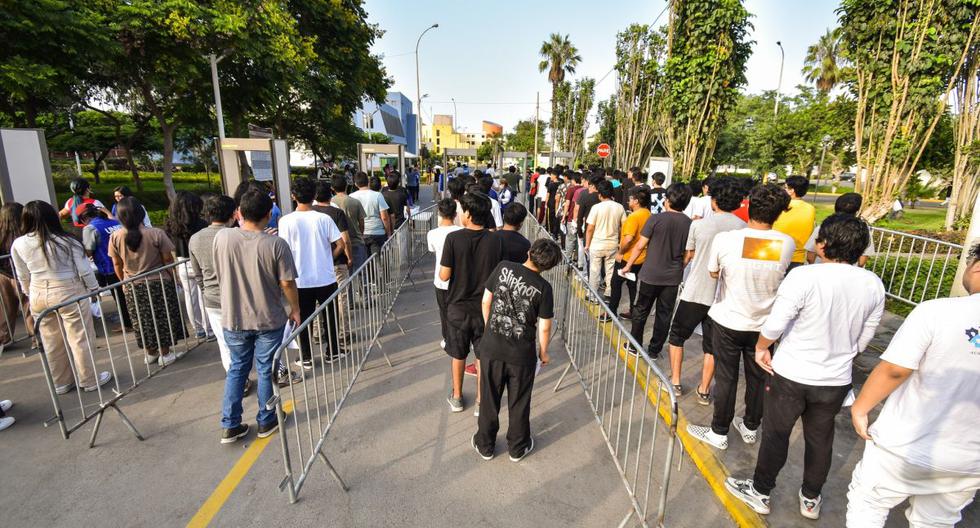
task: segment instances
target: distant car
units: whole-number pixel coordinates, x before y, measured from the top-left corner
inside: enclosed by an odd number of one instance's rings
[[[845,172],[840,175],[840,180],[843,181],[854,181],[856,178],[856,174],[852,172]]]

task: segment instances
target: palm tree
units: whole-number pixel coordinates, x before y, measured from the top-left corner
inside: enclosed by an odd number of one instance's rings
[[[557,101],[555,94],[560,83],[564,81],[566,73],[573,74],[577,65],[582,60],[576,47],[571,44],[568,35],[563,36],[553,32],[548,39],[542,43],[539,53],[542,59],[539,65],[539,73],[548,70],[548,79],[552,86],[552,103],[551,122],[552,136],[556,131]]]
[[[808,82],[814,83],[819,91],[823,93],[828,93],[838,84],[842,82],[845,74],[845,61],[841,54],[841,41],[839,28],[835,29],[828,29],[825,34],[821,36],[816,44],[809,46],[803,70],[804,76]]]

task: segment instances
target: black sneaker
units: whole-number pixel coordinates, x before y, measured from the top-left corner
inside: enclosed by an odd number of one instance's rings
[[[483,460],[488,461],[494,459],[494,452],[492,451],[487,454],[483,453],[480,449],[476,444],[475,439],[476,435],[474,434],[471,438],[471,445],[473,448],[479,455]]]
[[[523,452],[518,455],[511,454],[509,458],[511,462],[519,462],[525,458],[534,448],[534,440],[531,436],[529,445],[525,448]]]
[[[233,429],[224,429],[220,440],[221,444],[227,444],[234,443],[248,435],[249,427],[247,424],[241,424]]]
[[[301,382],[303,378],[303,375],[297,372],[293,372],[283,368],[278,369],[276,381],[279,387],[284,387]]]
[[[259,425],[257,431],[257,438],[265,438],[270,436],[278,431],[279,427],[278,420],[267,425]]]

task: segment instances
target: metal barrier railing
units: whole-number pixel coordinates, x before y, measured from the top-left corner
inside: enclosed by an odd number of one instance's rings
[[[0,357],[5,351],[4,347],[14,344],[32,337],[33,325],[33,318],[30,312],[27,295],[23,292],[17,279],[11,255],[0,255],[0,270],[4,270],[0,275],[0,313],[2,317],[0,332]],[[24,330],[22,334],[16,334],[18,320],[22,321]],[[24,358],[28,355],[29,348],[23,351]],[[6,275],[8,270],[11,275]]]
[[[885,286],[887,296],[891,298],[914,306],[921,302],[949,295],[955,275],[959,257],[963,249],[962,245],[912,234],[880,228],[871,227],[871,235],[874,252],[866,266],[880,277]]]
[[[415,213],[389,238],[378,254],[374,254],[309,317],[290,333],[275,353],[275,359],[289,363],[297,353],[289,346],[305,332],[307,342],[319,345],[312,351],[313,365],[300,382],[282,390],[273,383],[273,397],[266,403],[267,409],[276,411],[285,475],[279,486],[288,492],[290,502],[295,502],[316,461],[320,459],[345,491],[347,487],[324,453],[323,448],[330,431],[345,403],[371,351],[375,348],[381,351],[388,365],[393,364],[377,339],[390,315],[401,332],[405,333],[392,307],[405,283],[412,280],[411,275],[417,264],[427,254],[426,233],[437,224],[434,205],[426,209]],[[293,458],[300,461],[295,469]]]
[[[655,526],[663,526],[667,508],[667,495],[678,420],[678,406],[667,376],[658,368],[609,307],[597,299],[603,298],[590,287],[585,274],[576,268],[566,254],[560,264],[543,275],[553,285],[556,302],[556,328],[570,360],[554,388],[556,392],[571,369],[575,370],[631,501],[632,508],[619,526],[625,526],[635,514],[642,526],[649,526],[652,517]],[[551,237],[530,215],[521,232],[531,241]],[[650,503],[651,495],[655,497],[656,509]],[[628,346],[640,354],[630,353]]]
[[[206,338],[187,337],[187,314],[182,297],[178,291],[177,268],[189,265],[189,260],[182,259],[176,262],[98,289],[80,294],[46,308],[35,316],[34,331],[39,338],[40,358],[55,415],[45,422],[45,427],[56,422],[65,439],[93,418],[96,420],[90,436],[89,447],[93,447],[106,410],[112,409],[141,442],[143,437],[117,404],[123,397],[204,342]],[[108,372],[112,378],[103,384],[99,378],[101,372]],[[54,379],[66,377],[65,362],[70,369],[71,379]],[[126,315],[118,309],[126,305],[130,312]],[[173,356],[159,355],[165,347]],[[108,297],[113,302],[105,302],[102,297]],[[52,361],[58,367],[53,373]],[[154,356],[149,353],[154,350],[159,353]]]

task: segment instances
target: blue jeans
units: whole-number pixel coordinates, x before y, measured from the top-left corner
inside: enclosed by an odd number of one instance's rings
[[[275,351],[282,342],[284,327],[267,331],[251,330],[233,330],[223,329],[225,341],[229,350],[231,363],[227,372],[223,399],[221,424],[224,429],[230,429],[241,425],[243,391],[254,360],[257,372],[257,393],[259,408],[256,419],[258,426],[269,425],[276,420],[274,411],[266,409],[266,404],[273,395],[273,356]]]
[[[364,235],[366,248],[369,256],[373,254],[379,254],[383,245],[387,240],[387,235],[382,234],[380,235]]]
[[[356,271],[358,269],[364,264],[368,257],[367,252],[366,246],[362,244],[353,244],[352,247],[352,264],[353,266],[352,271]]]

